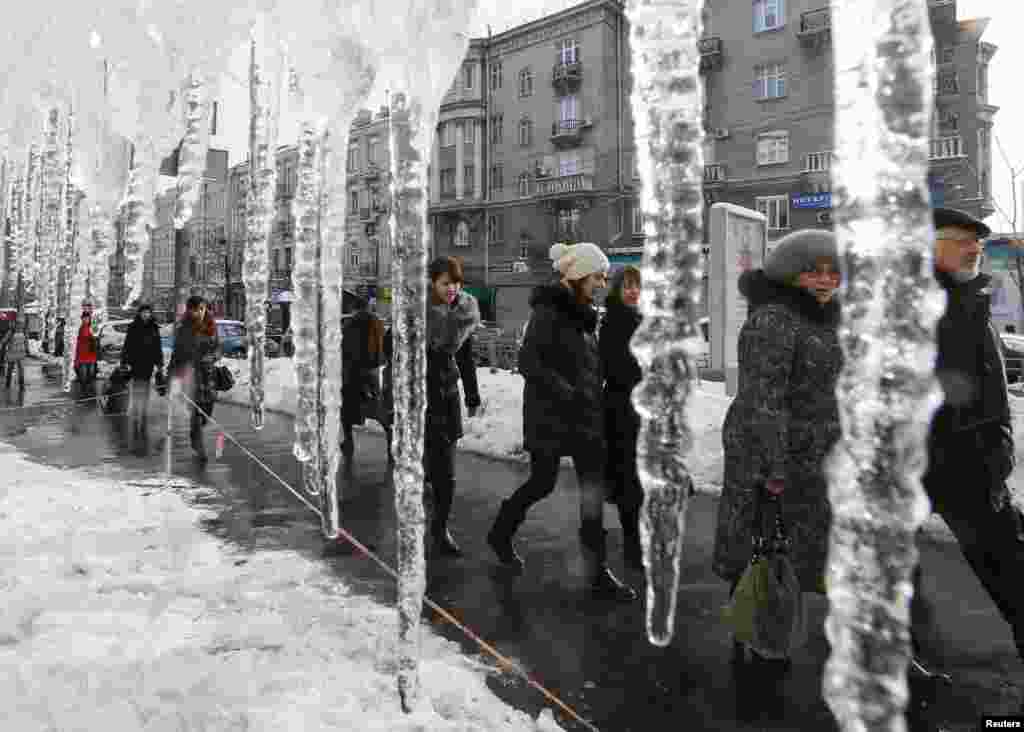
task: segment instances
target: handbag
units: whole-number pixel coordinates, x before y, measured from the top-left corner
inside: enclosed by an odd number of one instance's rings
[[[750,562],[742,575],[724,612],[725,618],[733,633],[734,640],[745,644],[763,658],[787,658],[807,640],[807,621],[802,589],[788,555],[791,545],[783,519],[781,496],[768,496],[762,487],[757,490],[752,535],[753,550]],[[764,503],[774,504],[775,510],[774,533],[770,539],[764,537],[762,511]]]
[[[219,365],[214,368],[213,374],[214,388],[218,391],[228,391],[232,389],[236,383],[233,375],[228,367],[224,365]]]

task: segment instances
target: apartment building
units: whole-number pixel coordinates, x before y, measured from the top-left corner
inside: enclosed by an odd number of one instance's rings
[[[245,296],[243,273],[243,268],[247,235],[246,210],[249,181],[249,162],[246,160],[231,167],[228,172],[226,233],[229,268],[228,278],[229,286],[229,295],[227,311],[229,319],[244,320]]]
[[[751,3],[715,3],[708,5],[705,33],[699,44],[706,91],[704,118],[706,133],[704,184],[706,206],[723,201],[759,210],[768,218],[770,239],[800,228],[830,227],[832,203],[830,169],[834,160],[834,75],[829,7],[825,0],[755,0]],[[929,0],[930,14],[936,42],[937,78],[929,182],[934,203],[963,209],[983,219],[991,214],[991,126],[997,108],[988,104],[988,65],[996,48],[980,39],[989,20],[956,20],[956,0]]]
[[[156,195],[154,202],[154,226],[151,232],[150,252],[147,256],[148,264],[148,271],[144,271],[143,299],[151,303],[163,321],[173,318],[175,310],[175,231],[173,221],[176,202],[176,191],[172,188]]]
[[[641,221],[635,206],[636,181],[628,92],[628,31],[621,4],[613,0],[592,0],[487,38],[472,39],[465,61],[442,102],[430,169],[430,212],[435,254],[460,256],[466,264],[467,288],[479,297],[485,318],[512,327],[528,318],[530,289],[552,275],[547,252],[553,242],[595,241],[606,249],[615,264],[639,260],[643,242]]]

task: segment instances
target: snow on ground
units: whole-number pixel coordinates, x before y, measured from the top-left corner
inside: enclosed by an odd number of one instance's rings
[[[0,468],[7,477],[0,488],[0,677],[4,693],[4,730],[226,730],[479,731],[504,730],[522,732],[559,729],[548,712],[536,721],[504,704],[485,685],[486,668],[461,654],[458,645],[422,629],[424,704],[413,716],[401,713],[395,682],[396,610],[351,592],[324,567],[292,551],[245,552],[229,548],[198,528],[204,512],[190,507],[159,478],[139,483],[36,465],[0,442]]]

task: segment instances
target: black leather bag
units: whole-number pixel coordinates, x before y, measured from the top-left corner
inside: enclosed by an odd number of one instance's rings
[[[232,389],[236,383],[233,375],[228,367],[224,365],[215,366],[213,373],[214,387],[217,391],[228,391]]]

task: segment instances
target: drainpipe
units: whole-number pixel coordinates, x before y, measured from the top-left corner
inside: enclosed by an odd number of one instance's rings
[[[489,68],[491,39],[492,35],[491,26],[487,25],[488,34],[483,55],[484,60],[481,83],[481,92],[483,96],[485,123],[484,128],[485,139],[482,143],[484,147],[482,178],[484,182],[484,211],[483,215],[485,252],[484,253],[484,285],[485,293],[489,293],[489,249],[490,245],[489,228],[489,206],[491,191],[489,176],[489,162],[491,158],[491,134],[489,109],[490,110]]]
[[[622,169],[623,153],[623,137],[624,127],[623,110],[624,106],[623,99],[623,93],[622,76],[625,71],[622,55],[623,10],[620,2],[619,13],[617,17],[616,51],[617,73],[617,102],[618,118],[617,141],[618,145],[617,160],[618,192],[621,198],[623,187],[623,173]]]

